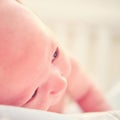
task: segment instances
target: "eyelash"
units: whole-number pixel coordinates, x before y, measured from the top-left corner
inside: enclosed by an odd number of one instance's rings
[[[58,48],[57,48],[54,53],[52,57],[52,64],[58,56]]]
[[[36,96],[38,89],[39,88],[37,88],[31,98],[34,98]]]
[[[28,103],[36,97],[38,91],[38,87],[34,92],[30,99],[25,103],[27,104]]]

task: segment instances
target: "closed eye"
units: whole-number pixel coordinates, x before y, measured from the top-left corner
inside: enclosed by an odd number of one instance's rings
[[[36,97],[38,91],[38,87],[34,92],[32,96],[30,98],[26,103],[30,102],[31,101]]]
[[[38,89],[38,87],[33,94],[31,98],[31,99],[35,97],[37,93]]]
[[[19,0],[15,0],[19,3],[21,4],[23,3]]]
[[[53,54],[52,59],[52,64],[58,56],[59,52],[58,47]]]

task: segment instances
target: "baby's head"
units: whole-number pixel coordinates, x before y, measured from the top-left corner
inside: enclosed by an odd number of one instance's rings
[[[65,55],[59,47],[57,42],[55,41],[53,36],[46,26],[28,9],[16,0],[1,0],[0,3],[0,60],[0,104],[4,104],[11,105],[20,106],[38,109],[47,110],[51,106],[57,102],[63,95],[66,89],[67,84],[66,77],[68,76],[70,67],[69,63]]]

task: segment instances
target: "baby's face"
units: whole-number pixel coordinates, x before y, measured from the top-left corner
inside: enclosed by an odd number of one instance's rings
[[[67,83],[66,79],[69,73],[70,66],[68,61],[58,44],[54,39],[54,38],[46,26],[29,10],[15,0],[1,0],[0,5],[0,62],[0,104],[4,104],[11,105],[20,106],[38,109],[47,110],[51,106],[58,102],[63,95],[67,87]]]

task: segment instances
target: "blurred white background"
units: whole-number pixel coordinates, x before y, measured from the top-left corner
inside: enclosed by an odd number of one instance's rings
[[[120,81],[120,0],[21,0],[35,12],[40,18],[46,24],[55,32],[57,38],[60,42],[64,49],[73,56],[79,61],[82,67],[89,75],[93,80],[97,84],[103,89],[103,91],[107,92]]]

